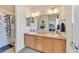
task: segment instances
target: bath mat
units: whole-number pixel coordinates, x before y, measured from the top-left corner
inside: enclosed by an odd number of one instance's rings
[[[0,53],[1,53],[15,46],[12,45],[10,44],[7,45],[0,48]]]

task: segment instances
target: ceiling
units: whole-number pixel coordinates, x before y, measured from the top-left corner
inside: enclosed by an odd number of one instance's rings
[[[6,9],[14,12],[15,10],[15,6],[13,5],[0,5],[0,8],[5,9],[6,11]]]
[[[62,6],[60,5],[24,5],[25,10],[26,14],[31,15],[32,12],[35,11],[39,12],[42,16],[43,15],[47,14],[48,10],[51,9],[56,8],[60,8]]]

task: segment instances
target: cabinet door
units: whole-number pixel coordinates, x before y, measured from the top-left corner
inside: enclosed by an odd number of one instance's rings
[[[25,38],[25,44],[26,46],[34,49],[35,47],[35,36],[31,36],[27,35],[25,36],[26,40]]]
[[[29,36],[28,35],[24,35],[24,42],[25,46],[28,46],[29,48]]]
[[[43,41],[43,51],[45,52],[52,53],[52,39],[46,38],[44,38]]]
[[[41,37],[36,37],[36,50],[41,51],[43,50],[43,38]]]
[[[56,53],[62,53],[66,52],[66,44],[65,40],[61,40],[53,39],[52,43],[53,41],[52,45],[53,43],[53,52]]]

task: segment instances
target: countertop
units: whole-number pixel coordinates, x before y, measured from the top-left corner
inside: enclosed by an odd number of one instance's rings
[[[53,38],[57,39],[66,40],[65,34],[54,34],[42,33],[35,33],[29,32],[31,33],[24,33],[28,35],[40,36],[44,37]]]

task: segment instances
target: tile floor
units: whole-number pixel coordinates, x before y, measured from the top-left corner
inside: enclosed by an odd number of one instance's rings
[[[13,47],[3,52],[4,53],[15,53],[15,47]]]
[[[40,52],[33,50],[29,48],[23,48],[22,50],[17,53],[40,53]],[[4,52],[2,53],[15,53],[15,48],[13,48],[15,47],[11,48],[7,50]]]
[[[24,48],[20,51],[18,52],[21,53],[40,53],[40,52],[33,50],[29,48]]]

